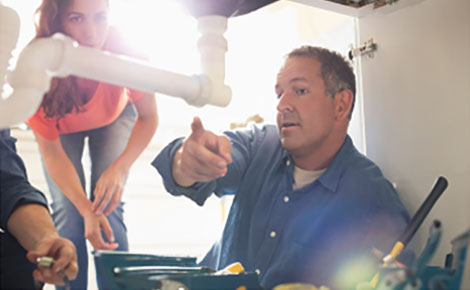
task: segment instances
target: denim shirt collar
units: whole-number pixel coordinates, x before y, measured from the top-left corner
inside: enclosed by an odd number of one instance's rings
[[[354,148],[352,141],[349,135],[347,135],[343,144],[335,156],[332,162],[326,171],[319,177],[317,181],[321,183],[324,187],[328,188],[331,192],[336,192],[337,188],[347,157]],[[288,161],[293,165],[294,163],[292,159],[284,148],[281,157],[281,162],[280,166],[287,166]],[[294,166],[288,166],[292,174]]]

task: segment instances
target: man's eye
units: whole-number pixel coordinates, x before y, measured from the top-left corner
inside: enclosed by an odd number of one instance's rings
[[[296,91],[297,95],[302,95],[307,93],[307,90],[305,89],[299,89],[297,90]]]
[[[276,93],[277,100],[278,99],[280,99],[282,97],[283,93],[284,92],[279,92],[281,93]]]

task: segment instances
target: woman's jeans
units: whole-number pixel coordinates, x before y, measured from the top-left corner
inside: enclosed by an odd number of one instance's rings
[[[101,175],[121,154],[126,147],[137,118],[137,114],[134,106],[130,103],[115,121],[109,125],[96,129],[80,132],[59,135],[64,150],[75,167],[85,192],[85,176],[82,162],[85,140],[87,136],[91,168],[89,199],[94,200],[93,194],[95,186]],[[84,230],[84,220],[76,208],[55,184],[45,169],[46,176],[52,199],[52,216],[57,230],[61,236],[70,239],[75,245],[77,252],[79,271],[77,278],[71,282],[72,289],[86,289],[88,277],[88,259],[87,248]],[[123,220],[123,202],[107,217],[113,231],[115,240],[119,245],[117,250],[128,251],[127,230]],[[99,289],[107,289],[99,271],[96,272]],[[104,234],[103,239],[108,241]]]

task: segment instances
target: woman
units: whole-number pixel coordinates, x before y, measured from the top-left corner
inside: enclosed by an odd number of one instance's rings
[[[27,122],[33,131],[40,149],[51,194],[54,221],[60,235],[73,241],[77,249],[79,268],[79,275],[72,284],[73,288],[86,289],[88,268],[86,238],[96,250],[128,250],[126,229],[123,219],[122,196],[124,183],[131,166],[149,143],[156,130],[158,121],[156,103],[153,94],[148,94],[86,79],[71,76],[63,79],[56,78],[52,81],[50,91],[46,94],[38,111]],[[43,0],[37,11],[36,38],[47,37],[57,32],[63,33],[74,39],[81,45],[137,57],[123,46],[116,33],[108,24],[108,0]],[[88,148],[91,162],[90,199],[88,199],[85,188],[85,179],[82,162],[85,139],[88,139]],[[97,273],[99,288],[105,287]]]

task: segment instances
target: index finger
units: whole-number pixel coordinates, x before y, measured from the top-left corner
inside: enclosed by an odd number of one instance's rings
[[[98,216],[101,215],[108,205],[114,195],[116,195],[116,192],[118,189],[116,185],[111,185],[106,188],[102,198],[101,201],[100,205],[96,208],[95,207],[95,212]]]
[[[76,254],[75,249],[71,247],[63,246],[60,250],[56,256],[56,260],[52,268],[54,272],[58,273],[58,272],[62,271],[67,268],[71,264],[76,264]]]
[[[78,265],[76,261],[68,264],[67,267],[60,271],[64,275],[70,280],[74,280],[77,277],[78,273]]]
[[[94,236],[89,239],[90,243],[91,243],[95,250],[112,250],[116,249],[119,245],[116,243],[111,243],[104,241],[104,240],[101,235],[96,235],[98,236]]]
[[[100,182],[99,181],[96,185],[95,189],[93,194],[95,199],[94,200],[92,204],[92,211],[95,212],[98,207],[102,202],[103,198],[103,192],[104,190]]]
[[[204,128],[202,122],[199,117],[194,117],[191,126],[192,133],[191,136],[193,136],[196,138],[200,137],[203,133],[205,129]]]

